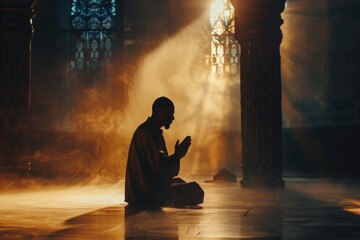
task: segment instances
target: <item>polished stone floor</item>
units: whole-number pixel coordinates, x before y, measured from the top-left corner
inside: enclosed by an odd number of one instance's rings
[[[129,209],[123,201],[122,183],[110,186],[90,186],[82,187],[42,189],[32,189],[24,192],[0,193],[0,240],[19,239],[55,239],[84,240],[151,239],[305,239],[309,240],[326,239],[360,239],[360,180],[328,179],[312,179],[290,178],[286,179],[286,188],[282,190],[265,190],[243,189],[239,187],[239,182],[233,183],[214,183],[204,182],[205,178],[196,178],[205,190],[205,202],[197,208]]]

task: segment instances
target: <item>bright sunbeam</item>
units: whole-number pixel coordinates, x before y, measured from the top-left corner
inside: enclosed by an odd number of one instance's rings
[[[238,154],[239,148],[236,142],[231,147],[226,145],[228,137],[223,133],[239,131],[240,123],[236,104],[240,102],[239,95],[233,96],[234,92],[239,91],[239,79],[233,82],[221,78],[216,80],[212,76],[211,67],[205,64],[210,50],[211,36],[209,35],[207,14],[184,29],[145,57],[131,86],[129,104],[126,108],[126,117],[130,118],[126,125],[133,129],[151,114],[151,104],[158,96],[165,95],[172,99],[175,104],[175,122],[170,130],[164,132],[168,148],[172,153],[174,144],[178,138],[182,139],[187,135],[192,135],[193,143],[188,155],[182,162],[182,173],[212,174],[230,162],[235,161],[239,165],[239,158],[233,157]]]

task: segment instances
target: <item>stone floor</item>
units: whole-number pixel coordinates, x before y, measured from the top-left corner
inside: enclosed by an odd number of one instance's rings
[[[123,197],[122,190],[123,183],[110,186],[95,186],[30,190],[24,192],[0,193],[0,240],[19,239],[46,239],[95,240],[140,239],[308,239],[360,239],[360,180],[328,179],[311,179],[291,178],[285,179],[287,187],[283,190],[263,190],[243,189],[239,187],[239,182],[233,183],[206,183],[204,178],[196,178],[205,190],[205,201],[199,208],[170,208],[130,211],[122,201]]]

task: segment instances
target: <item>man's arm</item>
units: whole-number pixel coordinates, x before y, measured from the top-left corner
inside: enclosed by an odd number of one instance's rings
[[[166,176],[173,177],[177,176],[179,172],[180,168],[180,158],[179,158],[174,154],[167,156],[161,156],[160,159],[160,166],[161,174]]]
[[[191,138],[192,137],[188,136],[179,144],[179,140],[178,139],[175,145],[175,150],[174,154],[170,155],[169,156],[165,154],[160,156],[160,161],[161,169],[164,175],[169,175],[167,176],[173,177],[178,175],[180,168],[180,159],[184,157],[186,154],[191,144]]]

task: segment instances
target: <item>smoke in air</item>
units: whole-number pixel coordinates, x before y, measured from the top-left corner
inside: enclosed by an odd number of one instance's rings
[[[164,130],[164,135],[169,153],[173,153],[176,140],[181,140],[189,134],[192,138],[192,145],[186,157],[182,160],[180,175],[197,174],[207,174],[212,175],[222,168],[227,167],[237,171],[240,166],[241,147],[240,140],[240,86],[240,79],[233,81],[213,77],[211,73],[211,67],[207,61],[210,50],[210,32],[208,26],[208,17],[205,15],[159,45],[156,49],[145,55],[137,65],[130,65],[126,68],[136,69],[134,75],[114,74],[108,83],[99,84],[92,88],[84,89],[84,97],[72,121],[71,128],[76,135],[69,140],[65,137],[35,153],[34,158],[39,162],[46,163],[49,169],[56,169],[56,173],[63,176],[62,181],[77,181],[85,179],[95,181],[117,181],[124,176],[129,144],[134,130],[151,115],[151,105],[158,96],[166,96],[173,100],[175,107],[175,120],[169,130]],[[117,68],[115,60],[109,71]]]

